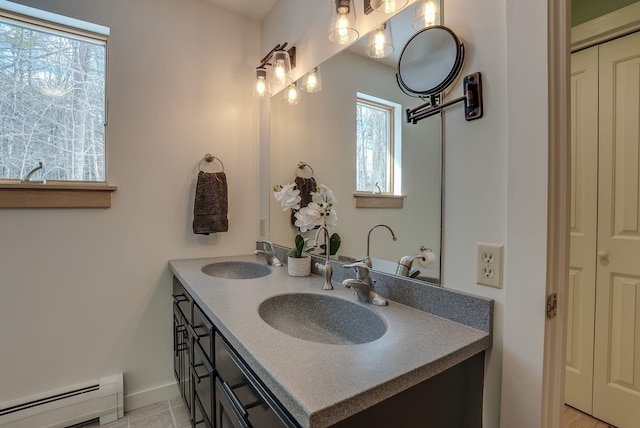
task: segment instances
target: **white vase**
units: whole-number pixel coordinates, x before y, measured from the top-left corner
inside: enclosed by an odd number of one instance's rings
[[[299,277],[309,276],[311,272],[311,257],[307,255],[300,258],[297,258],[289,256],[288,258],[287,265],[288,273],[290,276]]]

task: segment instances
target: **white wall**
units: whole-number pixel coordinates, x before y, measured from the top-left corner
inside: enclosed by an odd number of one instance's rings
[[[172,370],[171,281],[167,260],[237,254],[250,252],[258,233],[258,198],[255,190],[259,176],[258,153],[259,107],[249,94],[259,50],[259,23],[197,0],[21,0],[25,4],[112,27],[109,45],[109,77],[108,182],[118,186],[111,209],[16,209],[0,211],[0,333],[2,353],[0,368],[0,403],[117,372],[124,372],[128,406],[138,406],[177,394]],[[229,185],[229,232],[210,236],[195,236],[191,230],[194,185],[198,161],[209,151],[224,161]]]
[[[541,427],[541,394],[546,256],[547,150],[547,3],[512,0],[460,1],[444,1],[444,22],[460,36],[467,48],[464,75],[478,70],[483,73],[485,117],[476,121],[465,123],[461,105],[449,108],[445,114],[444,139],[443,286],[495,299],[494,344],[487,356],[485,386],[484,427]],[[261,35],[263,51],[276,42],[286,41],[297,46],[302,73],[325,59],[336,50],[327,41],[328,4],[311,0],[281,0],[262,22]],[[503,291],[475,285],[476,245],[479,241],[505,244],[505,278]],[[383,19],[375,14],[365,17],[360,13],[359,29],[362,35],[373,27],[371,19]],[[457,96],[463,92],[459,83],[450,96]],[[362,2],[356,1],[357,10],[361,13]]]

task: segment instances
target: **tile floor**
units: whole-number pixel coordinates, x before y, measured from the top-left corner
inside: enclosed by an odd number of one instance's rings
[[[180,396],[176,398],[158,403],[126,413],[123,418],[111,423],[101,426],[96,422],[80,425],[76,425],[72,428],[175,428],[190,428],[189,416],[183,400]],[[563,426],[566,428],[616,428],[583,413],[569,406],[565,405]]]
[[[129,412],[125,413],[124,418],[119,419],[111,423],[100,426],[98,422],[90,423],[82,426],[82,428],[177,428],[190,428],[190,424],[188,412],[183,400],[180,396],[170,400],[161,402]]]

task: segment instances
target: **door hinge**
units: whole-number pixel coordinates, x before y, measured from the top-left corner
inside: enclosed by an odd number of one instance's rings
[[[548,296],[547,301],[547,307],[546,311],[548,319],[552,319],[556,316],[557,312],[557,293],[553,293]]]

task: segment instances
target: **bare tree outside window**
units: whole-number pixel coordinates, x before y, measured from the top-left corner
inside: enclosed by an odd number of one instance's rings
[[[0,23],[0,178],[20,179],[40,162],[44,164],[44,177],[48,180],[105,181],[105,91],[106,43],[53,30],[25,25],[2,19]]]
[[[357,105],[356,165],[356,191],[393,193],[393,107],[382,105],[358,98]]]

